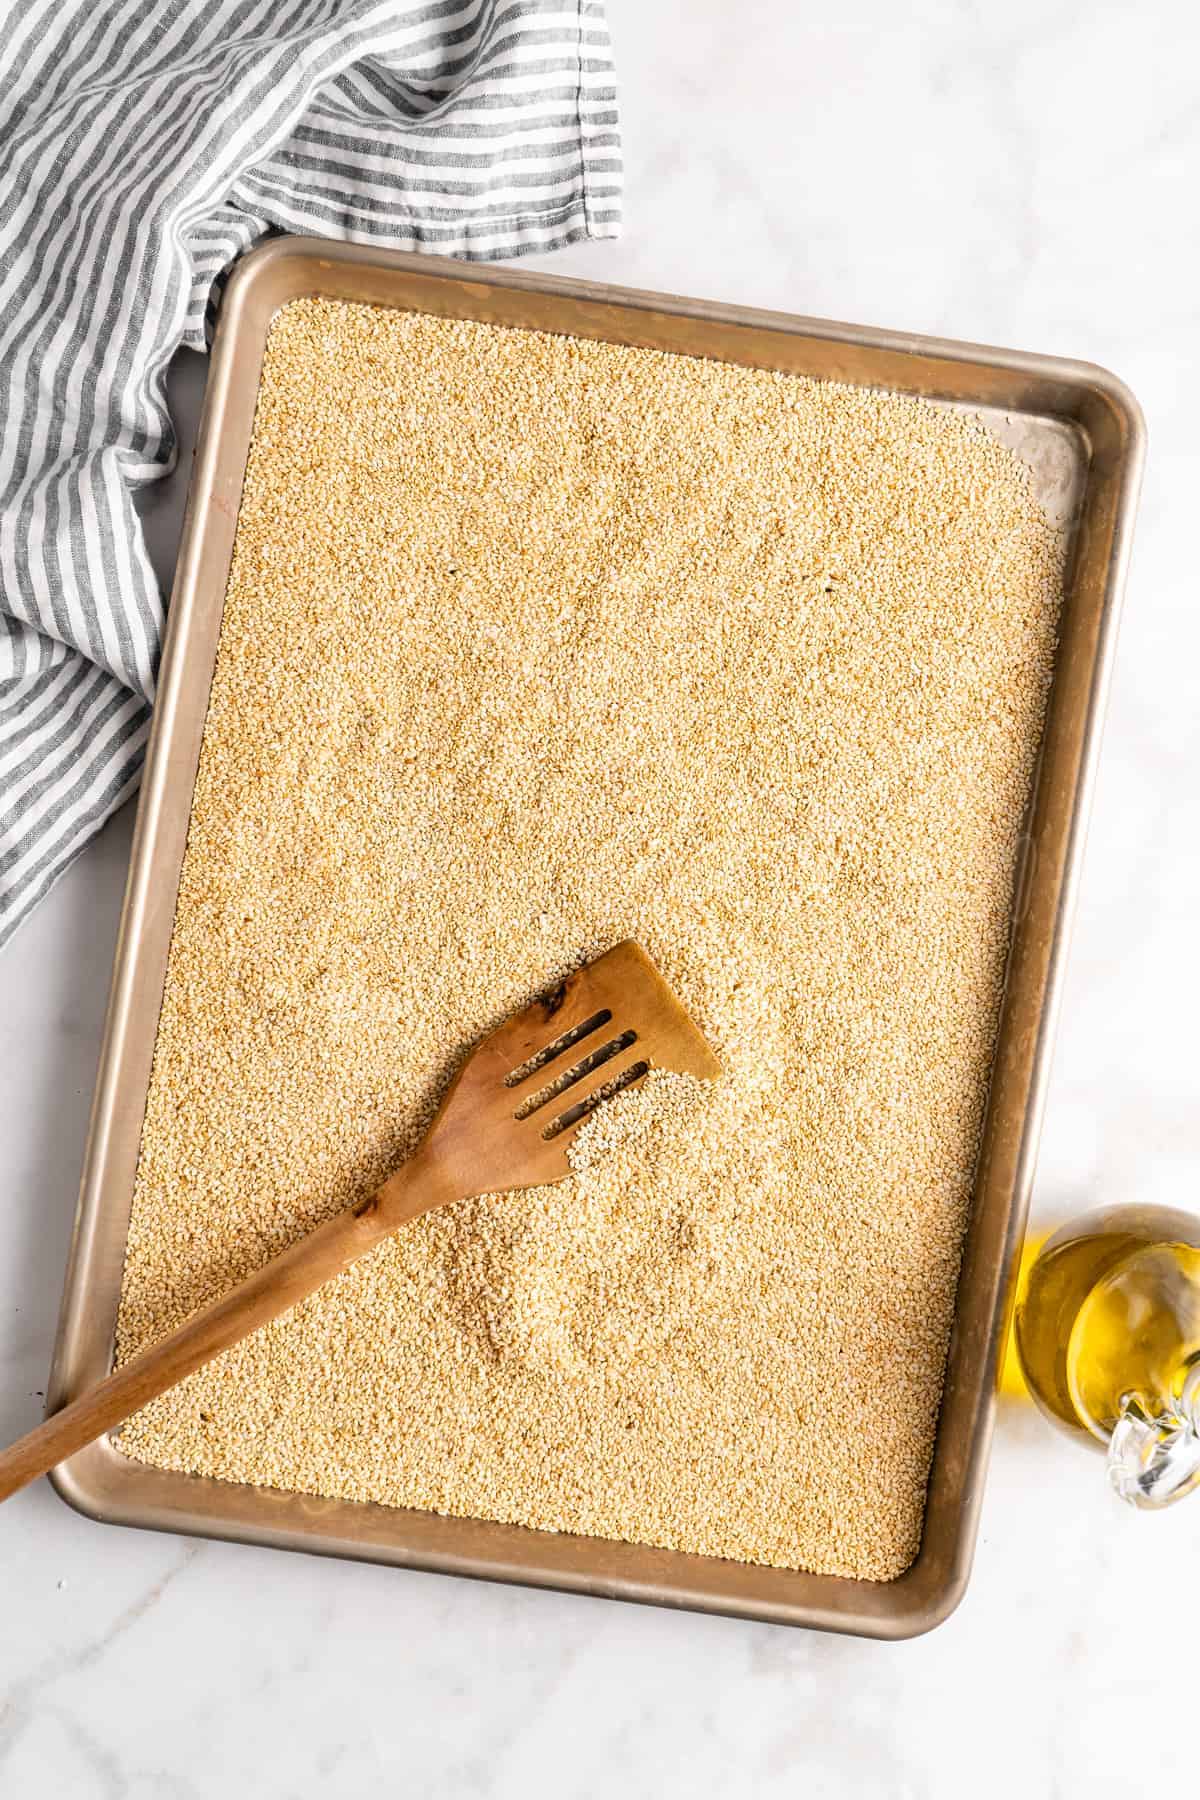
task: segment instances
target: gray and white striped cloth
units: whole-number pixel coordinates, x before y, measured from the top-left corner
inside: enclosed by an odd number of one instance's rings
[[[132,499],[134,488],[163,476],[175,458],[163,380],[172,352],[182,343],[202,350],[214,282],[234,258],[270,230],[285,229],[470,257],[506,257],[618,232],[621,182],[618,125],[607,28],[599,0],[14,0],[0,0],[5,19],[0,54],[0,944],[137,782],[154,687],[163,609]]]

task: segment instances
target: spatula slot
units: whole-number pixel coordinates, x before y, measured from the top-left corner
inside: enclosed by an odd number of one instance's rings
[[[546,1140],[552,1140],[591,1114],[596,1108],[648,1074],[651,1066],[649,1061],[643,1059],[625,1069],[611,1080],[568,1109],[544,1128],[541,1135]]]
[[[599,1047],[548,1084],[527,1098],[513,1116],[518,1120],[524,1120],[566,1091],[594,1070],[613,1058],[636,1041],[637,1033],[630,1029]]]
[[[505,1077],[505,1086],[516,1087],[593,1033],[612,1020],[611,1009],[604,1008],[570,1029],[537,1052]]]

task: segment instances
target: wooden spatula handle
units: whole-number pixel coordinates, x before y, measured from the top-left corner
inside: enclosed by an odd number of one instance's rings
[[[408,1220],[448,1198],[437,1171],[420,1152],[369,1199],[340,1214],[293,1245],[219,1299],[200,1309],[167,1337],[144,1350],[0,1454],[0,1502],[105,1433],[207,1362],[285,1311],[338,1274]]]

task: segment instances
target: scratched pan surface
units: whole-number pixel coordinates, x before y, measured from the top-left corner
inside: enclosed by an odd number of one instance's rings
[[[1072,541],[1055,677],[1018,885],[1007,983],[919,1554],[902,1578],[883,1584],[762,1568],[680,1553],[358,1503],[316,1499],[150,1469],[125,1459],[104,1439],[55,1471],[58,1493],[90,1517],[115,1522],[890,1638],[912,1636],[940,1622],[960,1599],[970,1571],[1015,1250],[1021,1240],[1043,1100],[1055,1014],[1144,450],[1138,405],[1118,381],[1092,365],[570,281],[295,238],[278,240],[246,257],[223,298],[171,607],[159,696],[143,785],[49,1398],[51,1407],[74,1396],[109,1370],[129,1213],[174,909],[266,334],[276,309],[299,296],[320,295],[646,346],[925,396],[979,415],[1028,462],[1040,499]]]

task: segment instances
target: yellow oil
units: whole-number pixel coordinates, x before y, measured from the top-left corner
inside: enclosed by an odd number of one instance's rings
[[[1034,1398],[1051,1419],[1068,1430],[1105,1444],[1125,1406],[1132,1402],[1148,1416],[1157,1416],[1179,1399],[1190,1370],[1200,1361],[1200,1219],[1173,1209],[1144,1206],[1122,1206],[1097,1211],[1069,1224],[1047,1240],[1022,1276],[1013,1332],[1022,1373]]]

